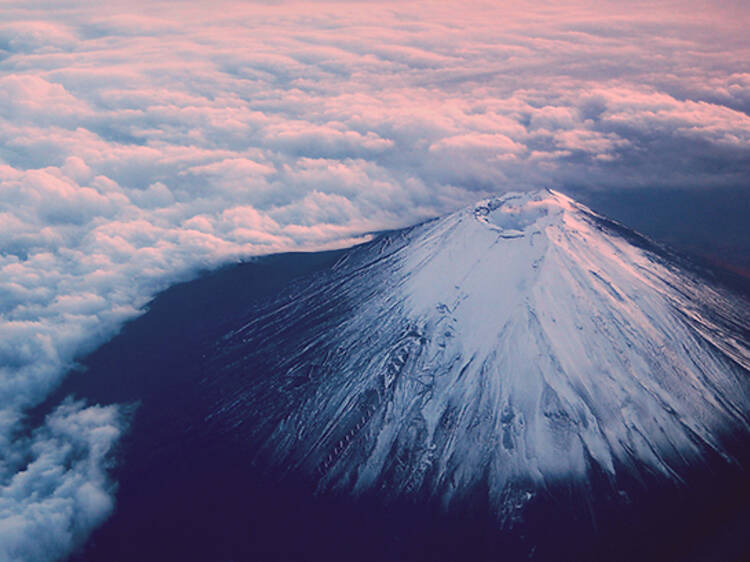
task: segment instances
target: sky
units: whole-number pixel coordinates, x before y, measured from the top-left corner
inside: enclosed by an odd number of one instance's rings
[[[750,9],[746,2],[663,2],[657,9],[646,2],[304,2],[131,2],[0,2],[0,560],[55,560],[70,552],[112,511],[115,485],[107,475],[108,453],[127,426],[125,408],[65,401],[37,428],[25,423],[25,412],[48,396],[79,357],[109,339],[158,292],[204,269],[272,252],[342,247],[366,239],[369,232],[406,226],[456,209],[494,193],[550,187],[572,194],[688,190],[698,193],[750,187]]]

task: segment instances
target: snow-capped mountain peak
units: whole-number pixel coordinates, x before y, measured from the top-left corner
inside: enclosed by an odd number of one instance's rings
[[[448,503],[484,487],[499,513],[558,481],[583,481],[595,466],[615,481],[623,472],[636,476],[644,470],[679,480],[682,468],[710,453],[730,457],[723,444],[723,434],[748,431],[750,350],[740,328],[745,317],[716,290],[635,235],[558,192],[548,191],[506,194],[350,251],[330,275],[311,284],[282,303],[272,304],[266,314],[227,336],[222,354],[239,355],[247,365],[275,353],[269,346],[276,326],[285,326],[283,357],[273,358],[275,377],[250,380],[241,397],[224,406],[225,414],[241,418],[253,415],[268,457],[279,466],[315,474],[322,487],[361,492],[378,489],[389,495],[427,494]]]
[[[571,199],[557,192],[548,190],[525,194],[510,194],[503,197],[492,198],[479,203],[473,208],[473,214],[478,220],[507,238],[519,237],[531,232],[535,232],[562,219],[564,213],[572,211],[575,204]]]

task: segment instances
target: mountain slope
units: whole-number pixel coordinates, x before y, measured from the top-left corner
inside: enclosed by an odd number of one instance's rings
[[[510,521],[536,493],[562,482],[585,483],[594,471],[604,474],[616,490],[621,479],[654,474],[678,482],[685,469],[715,454],[731,462],[731,437],[748,431],[750,355],[746,305],[733,300],[642,239],[561,194],[545,191],[528,194],[509,194],[351,250],[329,274],[290,289],[283,297],[253,312],[251,321],[225,335],[207,361],[206,387],[216,395],[217,406],[207,421],[231,431],[242,431],[261,448],[260,459],[288,472],[313,474],[321,488],[392,497],[427,496],[449,505],[482,491],[494,512]]]

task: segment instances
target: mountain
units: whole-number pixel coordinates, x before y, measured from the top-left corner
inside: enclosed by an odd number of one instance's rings
[[[419,498],[448,507],[485,503],[501,526],[510,527],[522,520],[527,505],[559,488],[574,488],[582,503],[591,506],[592,487],[607,488],[618,501],[629,502],[630,485],[654,478],[679,484],[695,466],[717,459],[735,463],[733,441],[750,430],[750,353],[747,305],[692,269],[688,263],[560,193],[541,191],[503,195],[404,231],[392,233],[347,252],[330,271],[291,286],[271,302],[262,303],[222,337],[206,357],[204,385],[217,404],[205,422],[220,423],[224,431],[241,432],[254,447],[256,461],[270,464],[276,472],[310,475],[321,493],[333,492],[393,500]]]
[[[138,405],[112,471],[118,485],[116,511],[73,558],[77,561],[129,561],[147,556],[164,560],[434,561],[439,560],[634,560],[727,561],[749,559],[750,435],[748,429],[750,305],[714,272],[680,257],[561,194],[543,191],[504,195],[405,230],[384,233],[357,247],[331,252],[269,256],[213,272],[164,292],[115,338],[82,360],[82,368],[68,376],[49,407],[73,393],[92,402]]]

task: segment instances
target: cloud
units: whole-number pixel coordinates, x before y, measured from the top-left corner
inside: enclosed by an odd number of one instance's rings
[[[112,507],[105,475],[106,453],[123,427],[116,408],[65,404],[28,438],[22,438],[25,411],[42,401],[78,358],[110,337],[158,291],[203,269],[269,252],[343,246],[362,239],[362,233],[405,226],[473,202],[491,192],[557,186],[578,189],[745,186],[750,173],[750,53],[742,20],[749,8],[739,2],[709,9],[698,2],[657,8],[650,3],[596,3],[580,0],[541,6],[536,3],[325,3],[149,2],[146,18],[142,2],[112,2],[102,9],[85,3],[6,2],[0,39],[0,444],[8,457],[0,467],[0,557],[51,559],[69,552]],[[45,474],[44,492],[26,478],[37,469]]]
[[[24,121],[39,122],[47,124],[70,123],[72,119],[78,119],[87,112],[87,107],[85,103],[71,95],[62,85],[50,82],[38,76],[23,74],[11,74],[0,79],[0,111],[4,117],[12,119],[17,122]]]
[[[5,471],[13,474],[10,480],[0,485],[0,559],[10,562],[41,561],[52,561],[81,544],[92,530],[108,516],[113,508],[112,494],[114,485],[107,476],[105,469],[108,452],[121,434],[122,420],[116,407],[85,407],[82,403],[65,400],[46,420],[45,424],[28,438],[16,443],[13,451],[15,458],[5,459]]]
[[[78,38],[66,26],[47,21],[36,21],[32,19],[27,21],[9,22],[0,25],[0,48],[15,53],[46,53],[72,50],[78,42]]]

